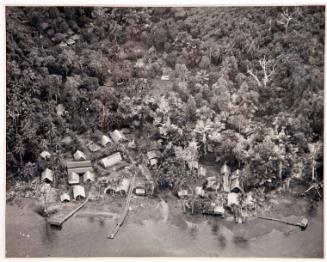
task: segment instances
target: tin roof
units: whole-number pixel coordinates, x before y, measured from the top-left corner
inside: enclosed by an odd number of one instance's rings
[[[90,160],[80,161],[68,161],[70,160],[66,161],[66,164],[67,168],[76,168],[87,167],[91,167],[92,165],[91,161]]]
[[[115,153],[111,155],[100,160],[100,163],[104,166],[102,167],[107,168],[119,163],[120,162],[123,160],[120,152],[116,152],[118,153]]]

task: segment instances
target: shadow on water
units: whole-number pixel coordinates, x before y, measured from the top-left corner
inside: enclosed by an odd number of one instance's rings
[[[219,224],[216,222],[214,222],[211,227],[211,231],[213,235],[217,236],[217,240],[219,245],[221,248],[225,248],[227,244],[227,242],[226,238],[223,234],[220,229],[221,229]]]
[[[198,235],[199,230],[197,225],[192,225],[190,229],[190,234],[193,239],[196,239],[197,237],[197,233]]]
[[[245,237],[241,236],[234,236],[233,240],[234,244],[242,248],[247,248],[249,244],[247,239]]]
[[[44,230],[43,235],[41,231],[42,238],[42,242],[43,241],[46,243],[51,243],[56,242],[57,237],[56,235],[56,231],[60,231],[62,228],[62,226],[54,226],[49,224],[47,220],[48,219],[45,219],[44,224]]]

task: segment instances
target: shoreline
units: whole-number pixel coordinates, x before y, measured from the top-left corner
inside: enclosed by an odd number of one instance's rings
[[[229,257],[238,254],[247,257],[251,256],[268,257],[290,255],[286,246],[277,245],[281,253],[273,253],[267,245],[276,241],[282,242],[290,238],[289,248],[301,245],[309,238],[308,247],[290,257],[321,257],[323,253],[323,235],[321,228],[323,221],[323,206],[321,201],[314,204],[312,212],[309,201],[305,199],[292,203],[291,196],[283,196],[280,201],[271,212],[280,218],[295,219],[303,215],[309,216],[309,224],[307,229],[303,231],[296,227],[255,218],[243,224],[236,224],[217,217],[198,215],[183,214],[180,201],[171,194],[166,194],[156,198],[132,197],[130,212],[116,239],[111,240],[110,244],[115,243],[113,247],[119,247],[124,241],[135,243],[139,240],[140,250],[124,245],[128,249],[115,252],[114,248],[107,248],[106,235],[112,228],[123,207],[124,199],[107,199],[89,203],[64,224],[62,230],[47,229],[46,238],[55,239],[46,244],[53,247],[55,251],[49,251],[51,256],[72,256],[74,250],[58,249],[69,235],[70,241],[77,241],[73,246],[77,249],[89,244],[89,238],[95,238],[103,244],[93,246],[94,250],[87,249],[82,253],[86,256],[98,254],[102,256],[202,256],[223,256],[213,249],[207,250],[204,246],[210,239],[209,247],[213,248],[213,241],[217,241],[223,255]],[[26,250],[26,235],[37,238],[44,233],[44,219],[33,211],[34,199],[22,199],[20,206],[14,203],[6,205],[6,247],[11,249],[6,253],[11,257],[26,257],[26,255],[40,257],[44,256],[44,252],[38,249]],[[26,231],[24,239],[20,234],[18,239],[14,239],[15,233]],[[193,250],[183,244],[184,238],[188,239]],[[260,249],[253,249],[257,246],[262,246],[262,250],[266,250],[265,254],[261,253]],[[158,241],[158,247],[152,247],[152,241]],[[317,250],[308,250],[314,243]],[[138,234],[143,234],[141,239],[136,238]],[[145,247],[151,245],[147,254]],[[17,246],[10,244],[14,240]],[[17,221],[9,218],[15,217]]]

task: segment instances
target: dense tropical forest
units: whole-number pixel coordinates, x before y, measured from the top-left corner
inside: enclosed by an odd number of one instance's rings
[[[64,176],[64,155],[79,148],[78,136],[89,135],[95,138],[112,130],[127,128],[135,135],[136,152],[145,152],[151,143],[160,140],[161,150],[160,164],[154,172],[154,177],[160,188],[173,188],[177,185],[187,184],[197,178],[198,173],[184,163],[191,161],[211,161],[221,166],[226,162],[232,170],[240,169],[245,178],[245,189],[263,186],[279,187],[288,178],[304,182],[323,181],[323,127],[325,7],[294,7],[142,8],[56,7],[6,7],[6,68],[7,96],[6,119],[7,185],[20,181],[32,181],[47,167],[51,168],[58,177]],[[44,149],[55,154],[51,161],[43,161],[39,155]],[[66,137],[72,137],[72,143],[62,143]]]

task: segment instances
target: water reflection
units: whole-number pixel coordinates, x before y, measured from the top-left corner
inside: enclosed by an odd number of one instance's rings
[[[225,236],[223,234],[219,234],[221,235],[218,235],[217,239],[220,247],[223,248],[225,248],[227,243],[225,242],[227,242]]]
[[[218,223],[214,223],[211,228],[211,231],[213,234],[217,234],[218,230],[219,232],[219,227]]]
[[[93,216],[88,216],[87,218],[87,222],[93,223],[95,219],[94,218]]]
[[[51,226],[48,222],[46,218],[44,221],[43,231],[42,229],[41,234],[42,242],[49,243],[53,243],[57,239],[56,230],[61,230],[62,227],[57,227]]]
[[[23,217],[19,216],[21,211],[17,208],[9,207],[7,214],[7,228],[9,237],[6,238],[6,248],[9,250],[7,256],[46,256],[50,255],[59,256],[116,256],[120,255],[127,256],[141,255],[172,256],[204,256],[260,256],[264,254],[270,257],[277,254],[294,256],[293,251],[297,248],[299,256],[322,256],[323,237],[321,233],[321,226],[322,208],[319,212],[319,220],[315,219],[305,231],[295,230],[294,234],[301,234],[301,237],[291,235],[286,238],[290,238],[286,245],[274,245],[274,243],[285,243],[286,237],[279,230],[267,235],[265,230],[266,224],[259,220],[255,226],[250,224],[236,225],[212,218],[205,220],[200,216],[191,217],[186,220],[184,216],[177,213],[171,212],[168,221],[164,222],[159,217],[140,217],[136,219],[136,215],[131,214],[114,241],[108,242],[105,235],[116,222],[119,216],[110,217],[105,214],[94,214],[90,210],[81,216],[75,216],[65,224],[63,230],[51,227],[46,220],[33,212]],[[12,232],[28,230],[32,237],[27,241],[15,238]],[[253,238],[258,235],[262,235],[258,241]],[[311,237],[316,233],[318,237]],[[141,225],[138,221],[142,221]]]

